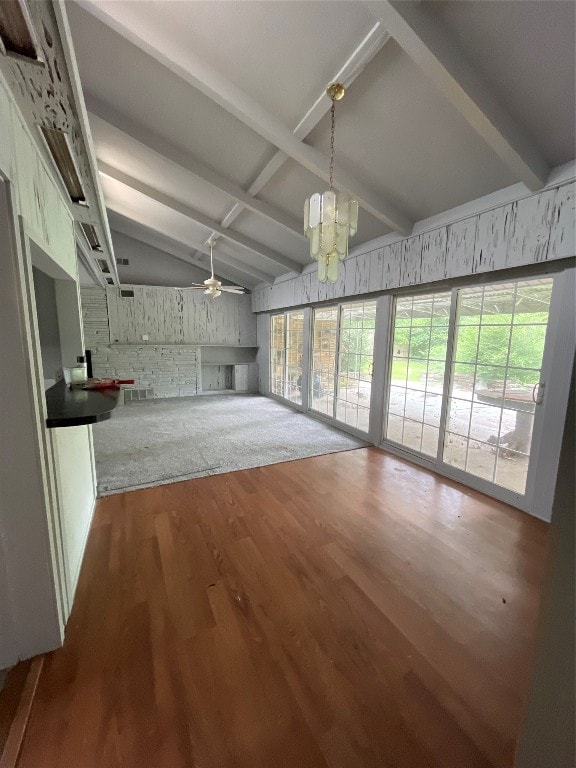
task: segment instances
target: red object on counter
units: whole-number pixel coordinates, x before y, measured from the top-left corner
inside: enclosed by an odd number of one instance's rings
[[[123,384],[135,384],[135,379],[118,379],[106,378],[104,379],[95,379],[86,381],[79,385],[79,388],[92,390],[97,389],[104,389],[111,388],[118,389]]]

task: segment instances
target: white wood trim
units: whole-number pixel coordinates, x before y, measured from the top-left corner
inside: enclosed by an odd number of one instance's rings
[[[576,324],[575,305],[576,285],[575,268],[571,267],[555,276],[546,341],[542,366],[541,380],[545,382],[544,404],[536,409],[533,436],[533,449],[530,460],[527,491],[532,513],[548,522],[551,517],[553,500],[560,457],[561,442],[566,416],[573,363],[576,351]]]

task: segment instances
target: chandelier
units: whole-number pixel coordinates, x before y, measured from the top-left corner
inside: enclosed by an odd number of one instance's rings
[[[333,83],[327,87],[327,94],[332,101],[329,180],[329,189],[322,194],[316,193],[306,200],[304,210],[304,232],[310,243],[310,257],[318,262],[318,282],[336,282],[338,278],[338,264],[348,256],[348,239],[357,232],[358,203],[347,194],[333,191],[335,116],[335,103],[345,96],[345,87],[339,83]]]

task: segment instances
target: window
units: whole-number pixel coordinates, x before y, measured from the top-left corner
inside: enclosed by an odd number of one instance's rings
[[[451,294],[449,292],[396,299],[391,372],[388,396],[388,409],[385,435],[388,439],[410,449],[436,458],[438,450],[446,353],[449,325]]]
[[[302,380],[303,327],[304,325],[304,314],[301,310],[297,312],[290,312],[286,314],[286,354],[285,397],[293,402],[301,404],[302,400],[301,390]]]
[[[304,313],[300,311],[271,316],[271,357],[270,364],[271,368],[270,385],[271,392],[296,403],[301,403],[302,364]]]
[[[525,492],[532,437],[536,393],[540,376],[552,289],[552,279],[539,279],[469,288],[458,291],[454,346],[447,414],[446,436],[443,456],[444,462],[490,482],[521,494]]]
[[[284,396],[285,348],[285,315],[274,315],[271,319],[271,330],[270,389],[273,394]]]
[[[323,414],[334,417],[334,402],[335,376],[337,357],[338,331],[338,307],[332,307],[327,309],[319,309],[314,311],[313,343],[311,389],[311,408]]]
[[[369,423],[376,308],[376,301],[350,303],[314,311],[312,362],[311,408],[363,432],[369,431]]]
[[[369,428],[373,357],[376,310],[376,301],[342,305],[340,312],[340,331],[338,353],[338,373],[336,399],[336,419],[364,432],[368,432]]]
[[[395,298],[394,310],[392,363],[388,382],[388,404],[385,435],[386,439],[443,464],[521,495],[525,495],[535,413],[553,283],[552,278],[540,278],[456,289],[450,292]],[[454,317],[453,343],[449,344],[451,313]]]

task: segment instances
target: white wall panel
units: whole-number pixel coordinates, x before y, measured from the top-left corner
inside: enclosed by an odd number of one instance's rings
[[[511,225],[512,217],[512,204],[485,212],[478,217],[474,255],[472,269],[473,273],[484,272],[489,272],[502,267],[506,264],[508,242],[512,229]]]
[[[134,291],[134,298],[121,297],[119,288],[106,288],[108,305],[111,342],[116,343],[140,344],[143,340],[142,336],[147,334],[149,343],[252,345],[256,344],[256,320],[251,308],[251,300],[249,295],[236,296],[223,294],[215,300],[205,296],[202,291],[183,291],[166,288],[133,285],[122,287]]]
[[[452,224],[447,227],[447,239],[445,256],[441,253],[436,254],[434,258],[437,264],[438,276],[434,279],[444,279],[450,277],[458,277],[468,274],[472,274],[478,217],[476,216]]]
[[[385,254],[389,255],[389,246],[368,253],[369,261],[369,291],[371,292],[383,290],[385,284],[384,275]]]
[[[444,275],[446,270],[447,228],[443,227],[424,234],[422,238],[421,265],[420,282],[425,283],[434,281],[439,279],[439,275]]]
[[[512,204],[510,231],[507,247],[506,266],[511,267],[522,265],[527,261],[534,262],[540,262],[545,260],[547,255],[556,190],[551,190],[538,195],[523,199]]]

